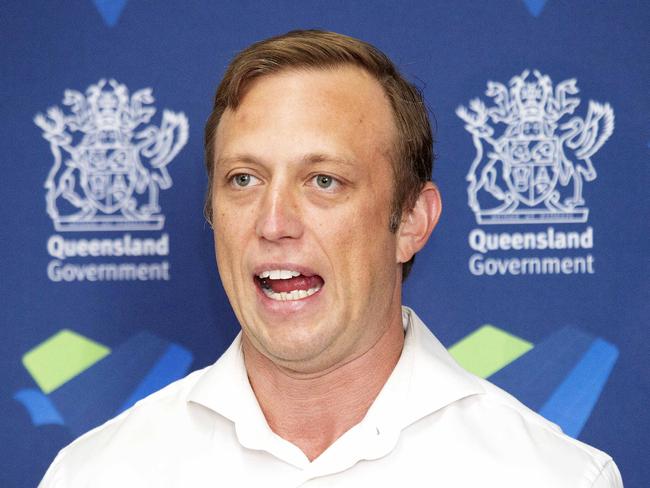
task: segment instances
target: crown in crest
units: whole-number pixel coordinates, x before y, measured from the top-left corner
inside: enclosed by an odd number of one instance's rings
[[[129,110],[129,101],[128,90],[125,85],[120,84],[113,80],[107,81],[103,79],[97,84],[90,87],[86,92],[88,105],[97,129],[106,131],[119,130],[123,121],[123,117]]]
[[[511,82],[510,94],[515,104],[517,112],[522,119],[540,119],[544,117],[548,101],[552,94],[552,84],[550,78],[546,75],[541,75],[536,69],[533,73],[533,77],[530,76],[530,72],[527,70],[519,77],[514,78]]]

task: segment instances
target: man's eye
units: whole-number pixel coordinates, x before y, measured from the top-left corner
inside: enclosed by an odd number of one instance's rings
[[[249,174],[241,173],[242,174],[237,174],[232,177],[231,180],[234,186],[239,187],[245,187],[254,185],[258,181],[257,178]]]
[[[318,175],[314,177],[315,184],[320,188],[325,189],[330,189],[334,187],[338,183],[333,177],[326,175]]]

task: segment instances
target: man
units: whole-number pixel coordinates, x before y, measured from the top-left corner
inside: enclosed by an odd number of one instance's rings
[[[147,398],[113,420],[81,437],[60,453],[43,480],[42,487],[189,486],[334,486],[555,487],[621,487],[617,466],[606,454],[563,435],[557,428],[496,387],[461,370],[411,309],[401,307],[401,283],[437,223],[441,207],[439,192],[431,182],[432,140],[426,109],[419,92],[401,77],[387,57],[370,45],[342,35],[317,31],[297,31],[255,44],[235,57],[220,84],[206,130],[206,158],[209,180],[206,214],[213,226],[218,269],[226,292],[243,331],[215,365],[194,373]]]

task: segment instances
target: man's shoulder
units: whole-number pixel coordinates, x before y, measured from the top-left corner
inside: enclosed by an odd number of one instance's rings
[[[462,424],[462,431],[457,431],[456,435],[465,435],[475,443],[482,446],[481,462],[486,462],[485,468],[497,467],[501,461],[504,468],[503,473],[517,471],[538,477],[535,486],[551,486],[622,487],[620,474],[612,459],[608,454],[563,433],[559,426],[548,420],[524,405],[511,395],[488,381],[476,377],[485,393],[461,399],[459,407],[462,411],[458,425]]]
[[[609,455],[578,440],[565,435],[559,427],[532,410],[505,391],[488,381],[474,375],[460,367],[419,318],[411,311],[414,318],[418,356],[413,397],[420,413],[430,412],[408,428],[429,456],[432,449],[437,450],[436,455],[457,471],[473,464],[476,473],[482,473],[484,479],[503,479],[502,486],[515,486],[529,477],[536,477],[535,481],[524,486],[616,487],[623,486],[617,468]],[[445,391],[454,391],[444,403],[444,408],[433,409],[436,399],[445,395]],[[473,473],[464,473],[471,478]]]
[[[486,392],[481,398],[485,411],[492,412],[494,416],[509,422],[517,422],[513,427],[521,424],[521,429],[532,435],[543,435],[548,443],[554,447],[564,446],[570,450],[575,451],[576,455],[583,455],[588,458],[605,462],[611,458],[605,453],[593,447],[563,433],[560,427],[523,404],[513,396],[487,380],[477,378]]]
[[[154,466],[161,460],[156,460],[154,456],[160,456],[160,446],[174,446],[176,438],[181,445],[190,425],[197,415],[196,409],[191,413],[188,404],[188,398],[192,389],[210,367],[193,372],[139,401],[124,412],[82,435],[60,451],[47,472],[41,486],[69,486],[65,484],[56,484],[59,479],[73,486],[78,486],[70,481],[74,478],[83,478],[86,473],[93,473],[94,478],[101,470],[123,466],[136,459],[140,467],[147,465]]]

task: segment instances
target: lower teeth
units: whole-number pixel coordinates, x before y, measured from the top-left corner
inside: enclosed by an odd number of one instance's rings
[[[294,290],[290,292],[281,292],[277,293],[273,291],[269,288],[262,288],[262,289],[266,296],[274,300],[281,301],[291,301],[296,300],[310,296],[317,292],[321,287],[316,287],[305,290]]]

